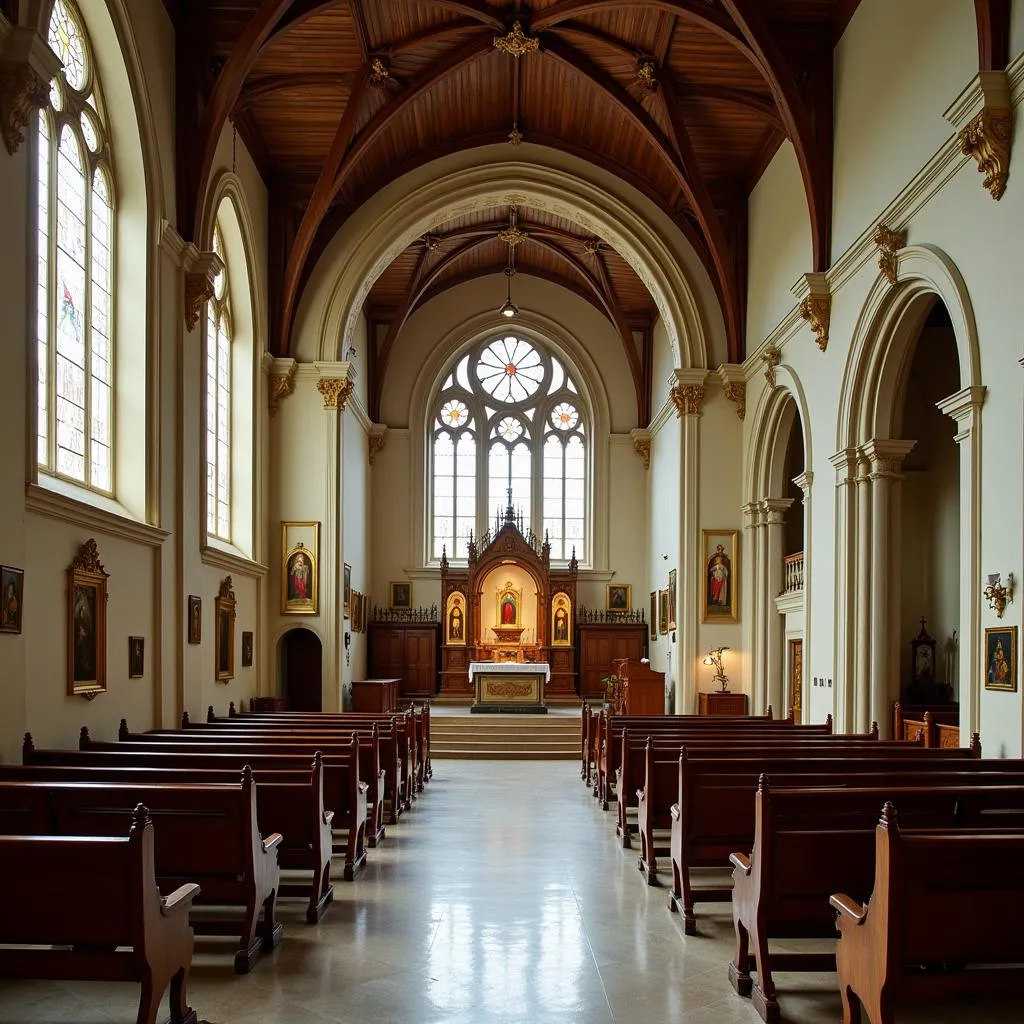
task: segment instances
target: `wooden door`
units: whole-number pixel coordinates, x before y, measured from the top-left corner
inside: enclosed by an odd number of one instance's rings
[[[371,668],[369,673],[376,678],[402,678],[404,674],[405,646],[405,631],[397,628],[374,627],[370,639]]]
[[[322,710],[322,649],[319,637],[310,630],[300,628],[289,631],[282,639],[283,657],[282,661],[283,691],[287,697],[289,709],[293,711],[318,712]]]
[[[789,706],[793,709],[794,724],[800,724],[802,719],[802,679],[803,639],[790,640],[790,651]]]
[[[432,694],[434,690],[436,656],[433,630],[408,630],[405,637],[405,677],[402,684],[402,694]]]

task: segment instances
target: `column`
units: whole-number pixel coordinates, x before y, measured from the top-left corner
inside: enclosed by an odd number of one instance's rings
[[[783,566],[785,546],[785,515],[794,499],[768,498],[761,501],[761,528],[764,563],[764,576],[761,589],[764,599],[764,676],[765,702],[772,705],[777,716],[783,717],[787,714],[784,677],[783,619],[776,606],[775,599],[784,589]]]
[[[870,727],[870,705],[871,677],[870,656],[872,637],[870,617],[871,607],[871,556],[872,510],[870,472],[869,461],[858,452],[855,478],[856,498],[856,522],[855,527],[856,575],[853,644],[854,691],[854,710],[853,731],[864,732]]]
[[[854,731],[856,721],[854,645],[856,599],[853,584],[857,574],[856,547],[857,492],[856,487],[857,454],[855,449],[843,449],[828,459],[836,471],[835,521],[834,634],[834,701],[835,727],[838,732]],[[809,639],[809,621],[805,621],[805,675],[810,675],[806,644]],[[805,553],[805,616],[809,609],[806,590],[809,576]]]
[[[763,714],[767,703],[764,675],[764,659],[765,637],[762,599],[765,589],[760,551],[762,534],[762,509],[759,501],[744,505],[742,512],[747,519],[747,532],[746,555],[750,568],[748,572],[749,585],[753,596],[749,646],[751,687],[750,708],[751,714]]]
[[[696,713],[696,692],[697,634],[701,608],[693,581],[703,579],[702,556],[700,550],[699,511],[700,428],[701,408],[704,400],[707,371],[702,369],[685,370],[675,369],[670,394],[680,421],[680,495],[679,578],[683,583],[678,599],[677,613],[676,686],[676,713]]]
[[[982,660],[981,641],[981,553],[980,549],[981,509],[981,411],[987,389],[982,386],[970,386],[937,403],[937,408],[957,422],[958,432],[955,436],[960,452],[960,596],[959,619],[960,631],[959,678],[960,724],[961,745],[967,745],[972,733],[981,731],[981,705],[982,683],[980,668]]]
[[[812,551],[812,511],[811,490],[814,474],[809,470],[792,479],[801,490],[803,496],[804,526],[803,547],[804,555],[803,584],[804,606],[803,669],[801,682],[801,705],[804,710],[803,722],[812,722],[809,691],[807,684],[808,674],[805,667],[809,664],[812,614],[811,594],[812,588],[811,569],[813,564]],[[834,718],[837,710],[835,704],[836,690],[832,690],[833,703],[831,708]],[[787,663],[784,687],[789,679],[789,668]]]
[[[870,677],[869,719],[877,722],[882,736],[891,736],[891,707],[899,692],[899,610],[900,544],[893,542],[893,534],[899,535],[900,470],[903,460],[917,442],[911,441],[873,439],[860,449],[870,464],[871,498],[870,586],[871,592],[870,620],[871,640],[869,665]]]

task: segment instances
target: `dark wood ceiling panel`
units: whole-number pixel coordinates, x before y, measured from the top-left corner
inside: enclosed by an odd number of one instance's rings
[[[263,49],[252,71],[252,75],[284,74],[316,68],[327,71],[357,70],[363,63],[361,47],[355,32],[355,26],[349,6],[343,5],[306,19],[283,32]]]

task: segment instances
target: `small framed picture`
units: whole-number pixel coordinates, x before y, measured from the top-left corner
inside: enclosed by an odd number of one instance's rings
[[[0,632],[20,634],[22,630],[22,617],[24,573],[22,569],[5,566],[0,566],[0,595],[2,595],[2,606],[0,606]]]
[[[251,667],[253,663],[253,632],[249,631],[242,631],[241,661],[242,667]]]
[[[738,622],[739,532],[735,530],[702,530],[704,568],[702,622]]]
[[[994,627],[985,629],[985,689],[990,690],[998,690],[1010,692],[1017,692],[1017,640],[1018,626],[1010,627]]]
[[[606,584],[606,611],[624,613],[631,610],[631,584]]]
[[[344,562],[343,577],[343,613],[344,617],[351,617],[351,603],[352,591],[351,586],[352,568],[350,564]]]
[[[672,569],[668,575],[668,629],[673,630],[677,627],[676,611],[677,569]]]
[[[362,596],[360,592],[353,590],[351,593],[351,628],[352,632],[357,633],[363,632],[362,610]]]
[[[660,635],[667,635],[668,631],[668,593],[667,589],[659,589],[658,594],[658,626]]]
[[[196,595],[188,595],[188,626],[187,631],[189,644],[200,644],[202,640],[202,604],[201,597]]]
[[[389,584],[390,594],[390,607],[393,609],[412,609],[412,587],[411,583],[405,582],[393,582]]]
[[[141,678],[144,674],[144,637],[132,636],[129,639],[129,659],[128,678]]]
[[[650,611],[649,615],[650,639],[652,642],[656,641],[659,634],[659,630],[658,625],[659,621],[658,616],[658,592],[654,591],[650,593]]]
[[[370,621],[371,613],[371,609],[369,596],[365,594],[362,595],[363,613],[363,622],[364,630],[365,632]]]

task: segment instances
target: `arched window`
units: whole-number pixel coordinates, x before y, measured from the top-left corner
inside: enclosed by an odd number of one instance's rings
[[[48,43],[63,63],[52,84],[49,101],[39,116],[37,241],[38,459],[40,468],[107,494],[113,494],[114,339],[113,334],[114,204],[111,150],[93,54],[78,11],[71,0],[55,0],[48,27]]]
[[[521,516],[524,530],[548,536],[553,560],[568,560],[574,551],[585,559],[588,485],[588,437],[579,390],[559,359],[537,343],[510,334],[489,340],[460,357],[445,380],[433,404],[431,518],[431,557],[465,558],[470,530],[481,535],[510,502]]]
[[[227,267],[221,230],[218,224],[214,234],[214,250],[226,265],[214,281],[214,294],[207,304],[206,347],[206,496],[207,534],[231,542],[231,513],[232,335]]]

